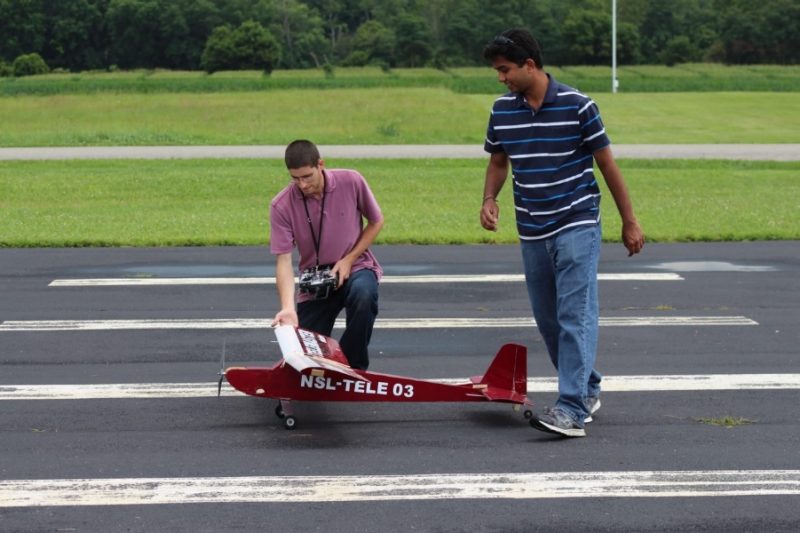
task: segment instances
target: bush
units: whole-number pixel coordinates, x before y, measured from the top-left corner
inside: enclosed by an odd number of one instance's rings
[[[216,28],[208,39],[201,60],[201,64],[206,72],[211,73],[221,70],[245,70],[258,69],[270,74],[281,58],[281,48],[276,38],[258,22],[246,21],[235,29],[225,26]]]
[[[13,67],[9,64],[2,60],[0,60],[0,77],[9,77],[13,76]]]
[[[673,38],[668,42],[666,47],[662,52],[660,56],[663,63],[667,66],[673,66],[681,63],[692,62],[698,52],[687,36],[678,36]]]
[[[49,73],[50,69],[40,55],[36,53],[19,55],[14,61],[12,66],[14,76],[18,77]]]

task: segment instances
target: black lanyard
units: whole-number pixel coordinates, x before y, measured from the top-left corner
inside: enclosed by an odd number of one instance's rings
[[[319,256],[321,241],[324,216],[325,198],[326,200],[325,189],[326,184],[324,178],[323,181],[322,196],[320,213],[319,236],[315,235],[313,225],[307,205],[307,201],[305,195],[302,196],[307,219],[315,248],[316,256],[316,267],[319,267]]]

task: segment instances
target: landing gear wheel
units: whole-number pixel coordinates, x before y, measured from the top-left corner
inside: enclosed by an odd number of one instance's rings
[[[533,416],[533,411],[529,409],[525,409],[527,410],[524,410],[523,415],[525,419],[531,419]]]
[[[275,409],[275,414],[278,418],[283,419],[285,418],[285,414],[282,406],[279,402]]]
[[[291,430],[295,429],[296,425],[296,420],[294,416],[286,416],[284,420],[284,425],[285,429],[290,430]]]

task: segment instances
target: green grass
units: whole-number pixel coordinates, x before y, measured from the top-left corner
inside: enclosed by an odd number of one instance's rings
[[[604,94],[592,95],[599,107],[608,132],[613,142],[637,144],[770,143],[800,143],[800,130],[796,126],[800,113],[800,98],[792,93],[758,93],[730,92],[726,93],[641,93],[620,95]]]
[[[463,93],[494,93],[498,88],[490,67],[477,67],[454,68],[444,71],[427,68],[382,70],[376,67],[335,67],[333,77],[326,77],[322,69],[275,71],[268,77],[257,71],[220,72],[210,75],[200,72],[177,72],[158,70],[146,70],[107,73],[103,72],[61,73],[21,78],[0,79],[0,96],[31,95],[117,93],[159,93],[168,92],[193,93],[285,90],[290,89],[312,89],[316,91],[334,89],[418,87],[440,87]],[[617,73],[621,91],[628,92],[745,91],[800,91],[800,66],[731,66],[704,63],[679,65],[674,67],[647,65],[621,66]],[[590,92],[610,92],[611,66],[592,66],[562,67],[546,65],[545,69],[555,75],[560,81]]]
[[[0,162],[0,247],[68,246],[264,245],[268,242],[268,201],[289,181],[281,161],[267,160],[117,160],[113,161],[80,161]],[[787,239],[800,239],[800,179],[800,163],[700,161],[663,161],[621,161],[638,215],[650,242]],[[329,167],[356,167],[366,176],[383,209],[387,221],[378,243],[516,243],[510,182],[501,194],[501,229],[498,233],[485,232],[478,224],[485,160],[329,160]],[[605,241],[619,241],[619,221],[610,195],[606,193],[602,203]]]
[[[111,94],[0,97],[0,114],[4,121],[0,133],[0,146],[185,145],[286,144],[296,138],[310,138],[321,144],[482,144],[490,107],[500,90],[494,94],[474,95],[457,94],[443,88],[371,89],[338,89],[320,93],[315,90],[193,94]],[[609,135],[614,143],[800,143],[800,129],[796,127],[800,113],[800,97],[795,93],[677,93],[595,94]]]
[[[333,83],[319,70],[275,72],[269,79],[257,72],[229,72],[212,75],[169,71],[57,74],[1,82],[0,95],[0,146],[283,144],[302,136],[323,144],[482,144],[490,104],[503,89],[488,68],[394,70],[387,74],[378,68],[336,69]],[[268,238],[268,200],[288,182],[280,161],[248,160],[122,161],[0,162],[0,246],[264,245]],[[623,89],[639,86],[662,92],[595,94],[610,136],[615,143],[800,143],[800,99],[793,92],[675,92],[706,80],[704,90],[737,79],[727,87],[800,87],[800,67],[685,65],[674,67],[625,67],[619,72]],[[630,160],[620,161],[649,241],[800,239],[798,163]],[[503,193],[501,228],[497,234],[482,231],[477,220],[485,160],[328,160],[329,165],[359,168],[368,178],[388,219],[380,243],[516,243],[509,185]],[[609,83],[607,67],[549,68],[557,78],[588,91]],[[604,239],[618,241],[619,221],[609,194],[603,203]]]
[[[330,90],[323,98],[315,91],[290,91],[196,94],[65,95],[42,97],[0,98],[0,116],[6,117],[7,127],[0,128],[0,146],[148,145],[257,144],[286,144],[296,138],[309,137],[322,144],[467,143],[482,139],[491,99],[487,97],[477,101],[465,98],[455,107],[452,93],[444,89],[360,90]],[[467,125],[456,130],[452,127],[453,121]]]
[[[695,418],[695,420],[703,424],[719,426],[729,429],[740,426],[748,425],[754,423],[755,421],[741,417],[724,416],[719,418]]]
[[[723,241],[793,239],[800,238],[800,181],[798,177],[800,163],[675,160],[622,160],[620,165],[631,190],[638,216],[650,240],[666,242],[685,241]],[[610,194],[606,193],[603,207],[604,233],[607,237],[616,237],[620,232],[619,219],[613,211]]]

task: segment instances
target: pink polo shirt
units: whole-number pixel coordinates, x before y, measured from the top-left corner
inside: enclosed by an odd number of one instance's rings
[[[374,223],[382,219],[382,212],[364,177],[358,171],[343,169],[325,169],[325,212],[321,238],[319,264],[332,264],[344,257],[355,245],[362,232],[363,226],[362,217]],[[299,270],[313,267],[316,262],[316,252],[303,201],[303,195],[294,184],[290,184],[272,199],[270,213],[270,250],[273,255],[288,253],[297,245],[300,257]],[[366,269],[373,270],[380,281],[383,271],[372,252],[368,249],[353,264],[351,272]],[[321,199],[305,198],[315,235],[319,236]]]

